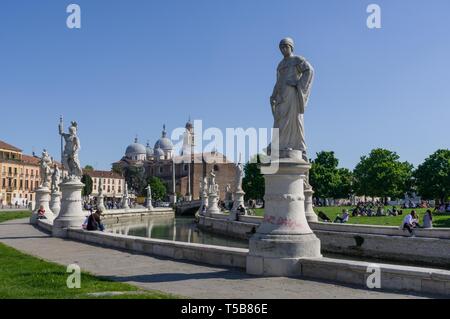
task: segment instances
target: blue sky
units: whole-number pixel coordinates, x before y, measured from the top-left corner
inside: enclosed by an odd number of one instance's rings
[[[138,135],[143,144],[149,139],[152,145],[160,135],[164,122],[169,130],[184,125],[188,117],[202,119],[204,127],[272,127],[273,121],[268,100],[275,81],[275,68],[281,58],[277,42],[287,35],[296,40],[296,54],[305,56],[315,68],[316,76],[310,102],[305,116],[307,140],[311,157],[320,150],[334,150],[340,161],[340,165],[352,169],[362,155],[379,146],[396,151],[402,159],[417,165],[438,148],[449,148],[450,90],[450,49],[448,16],[450,12],[450,0],[418,1],[351,0],[277,1],[239,0],[105,1],[3,0],[0,4],[0,138],[23,149],[27,153],[47,148],[57,159],[59,155],[58,119],[61,113],[68,120],[78,120],[82,145],[81,161],[101,169],[109,169],[111,163],[121,158],[127,145]],[[79,31],[66,28],[66,6],[71,3],[79,4],[82,11],[82,27]],[[382,29],[368,30],[366,8],[369,3],[378,3],[382,10]]]

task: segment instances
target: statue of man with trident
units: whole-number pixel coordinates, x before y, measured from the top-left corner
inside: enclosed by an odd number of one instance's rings
[[[70,180],[76,179],[80,180],[82,176],[82,172],[81,165],[79,160],[78,155],[80,148],[80,143],[79,139],[77,135],[77,122],[71,122],[71,126],[69,128],[69,134],[63,132],[63,125],[60,121],[59,129],[59,133],[65,141],[65,144],[62,158],[64,167],[67,170],[68,174],[67,178]]]

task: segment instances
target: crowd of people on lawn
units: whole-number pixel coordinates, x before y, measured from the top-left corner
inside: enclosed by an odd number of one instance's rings
[[[370,208],[358,208],[353,209],[351,214],[350,214],[349,210],[345,209],[342,210],[342,215],[338,214],[333,222],[334,223],[345,223],[349,222],[351,215],[354,217],[361,216],[396,216],[403,215],[403,210],[397,210],[395,206],[385,212],[382,207],[378,207],[375,211]],[[433,212],[429,208],[425,213],[422,220],[422,224],[420,224],[419,217],[416,211],[412,210],[410,213],[405,215],[400,226],[400,229],[407,230],[412,237],[414,237],[414,229],[421,228],[428,229],[433,228]],[[317,215],[325,222],[332,222],[321,210]]]

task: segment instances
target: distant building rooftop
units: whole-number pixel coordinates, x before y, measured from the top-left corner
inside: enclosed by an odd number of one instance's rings
[[[1,140],[0,141],[0,149],[1,149],[17,152],[22,152],[22,150],[16,147]]]
[[[90,170],[84,170],[83,172],[88,175],[92,177],[99,178],[107,178],[122,179],[123,177],[119,174],[115,172],[111,171]]]

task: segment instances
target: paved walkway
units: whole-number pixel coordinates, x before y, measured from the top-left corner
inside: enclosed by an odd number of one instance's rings
[[[239,270],[201,265],[136,254],[52,237],[28,224],[28,218],[0,223],[0,242],[13,247],[23,252],[64,265],[78,263],[82,269],[100,276],[106,276],[114,280],[129,283],[147,289],[151,289],[193,298],[238,298],[260,299],[269,298],[414,298],[419,297],[413,295],[378,292],[343,286],[328,283],[290,278],[261,278],[250,276]]]

